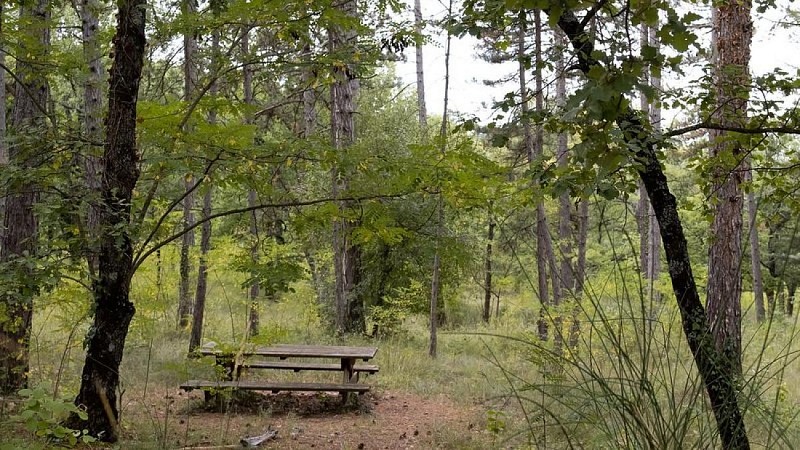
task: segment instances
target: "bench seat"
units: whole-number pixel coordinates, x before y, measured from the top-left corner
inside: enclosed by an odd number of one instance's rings
[[[190,380],[180,386],[181,389],[188,391],[207,388],[214,389],[223,389],[227,388],[247,390],[257,390],[270,391],[273,393],[277,393],[281,391],[306,391],[329,392],[353,392],[364,393],[369,391],[370,387],[366,385],[353,383],[318,383],[284,382],[241,381],[212,381]]]
[[[291,370],[298,372],[303,370],[326,371],[338,371],[342,370],[341,365],[336,363],[319,363],[299,362],[277,361],[247,361],[242,364],[242,368],[265,369],[278,369]],[[357,364],[353,368],[353,372],[362,372],[372,374],[378,373],[379,369],[377,365]]]

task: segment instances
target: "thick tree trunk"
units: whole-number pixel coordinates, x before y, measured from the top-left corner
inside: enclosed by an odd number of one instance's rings
[[[495,226],[494,216],[490,205],[488,216],[488,228],[486,249],[485,258],[485,272],[484,293],[483,316],[484,322],[488,323],[490,319],[492,290],[492,255]]]
[[[102,62],[102,52],[98,41],[99,25],[98,17],[101,12],[102,5],[99,0],[82,0],[80,9],[84,58],[87,69],[83,95],[83,130],[86,141],[86,151],[83,157],[84,174],[87,190],[91,197],[86,217],[87,259],[90,274],[94,277],[98,269],[98,249],[96,244],[99,232],[99,219],[100,211],[99,198],[92,197],[101,190],[100,168],[104,137],[102,126],[103,90],[105,78],[105,72]]]
[[[360,280],[361,248],[352,241],[352,233],[358,223],[348,219],[340,218],[335,221],[333,228],[333,240],[335,285],[336,327],[337,333],[363,333],[365,329],[363,299],[356,288]],[[356,98],[359,86],[355,67],[349,64],[338,64],[333,68],[334,82],[331,88],[331,105],[332,139],[334,148],[341,153],[347,152],[347,148],[354,144],[356,136],[355,125]],[[355,50],[357,35],[355,30],[335,27],[330,31],[330,42],[331,52],[335,54],[352,54]],[[345,172],[341,167],[337,166],[332,169],[332,197],[337,198],[348,189],[350,174]],[[356,0],[344,0],[337,6],[343,14],[353,18],[358,16]],[[346,202],[340,202],[340,209],[346,210],[354,206]]]
[[[422,35],[424,27],[421,4],[421,0],[415,0],[414,6],[415,24],[415,31],[417,34],[415,47],[416,51],[415,55],[416,69],[417,102],[418,104],[418,118],[420,126],[425,133],[427,126],[427,112],[425,96],[424,75],[423,52],[423,47],[424,41]]]
[[[711,157],[716,160],[712,183],[711,198],[714,214],[711,230],[712,241],[709,250],[709,270],[707,290],[707,313],[717,348],[730,362],[731,366],[737,373],[741,373],[741,292],[742,228],[743,198],[741,189],[742,177],[742,147],[733,134],[709,129],[711,144]],[[715,121],[721,125],[742,126],[746,125],[749,75],[750,46],[753,30],[750,16],[751,0],[716,5],[713,16],[712,32],[715,45],[714,77],[717,105],[714,115]]]
[[[0,394],[13,393],[27,384],[29,361],[28,351],[33,311],[33,299],[38,289],[38,284],[31,260],[37,253],[38,222],[32,208],[38,200],[39,188],[34,180],[12,183],[5,195],[6,202],[0,241],[0,264],[5,265],[5,276],[14,281],[0,289],[0,357]],[[15,85],[10,134],[12,138],[8,151],[8,160],[23,173],[38,167],[45,152],[47,119],[43,109],[48,106],[49,92],[46,76],[46,56],[50,40],[49,20],[51,15],[48,0],[39,0],[35,2],[24,2],[19,5],[20,35],[25,37],[20,40],[15,73],[18,80]]]
[[[93,288],[95,300],[95,316],[93,325],[87,337],[87,352],[82,374],[80,390],[75,403],[86,410],[87,420],[72,417],[69,424],[74,429],[88,429],[89,433],[103,441],[114,442],[119,436],[117,393],[119,382],[119,370],[129,325],[136,309],[129,299],[130,284],[134,269],[132,245],[128,230],[132,194],[139,175],[136,142],[136,105],[145,49],[145,21],[146,5],[144,0],[120,0],[118,4],[117,29],[113,49],[114,61],[110,72],[109,107],[106,123],[106,140],[102,164],[102,185],[103,207],[101,218],[99,273]]]
[[[793,311],[795,298],[795,294],[797,289],[797,285],[793,282],[792,282],[787,285],[788,294],[787,295],[785,314],[789,317],[793,317]]]
[[[635,149],[638,170],[659,223],[674,293],[679,307],[684,333],[705,387],[715,418],[724,449],[749,449],[749,442],[743,417],[738,405],[736,380],[737,375],[729,360],[717,348],[693,276],[687,243],[678,212],[676,199],[670,192],[667,180],[656,153],[656,139],[647,130],[640,117],[630,108],[620,112],[616,122],[626,143]],[[558,17],[558,25],[567,35],[574,49],[578,62],[576,66],[586,75],[592,67],[601,65],[592,56],[594,43],[573,11],[565,11]]]
[[[185,330],[190,327],[193,305],[190,283],[190,274],[192,270],[190,258],[190,250],[194,243],[194,232],[190,229],[194,224],[194,194],[190,191],[196,182],[193,176],[188,175],[184,181],[187,194],[183,201],[183,221],[184,227],[187,232],[183,234],[181,242],[180,264],[179,269],[180,274],[178,316],[178,328]],[[196,90],[198,80],[197,69],[198,37],[195,30],[186,30],[183,35],[184,45],[184,100],[187,104],[192,101]],[[197,14],[197,0],[181,0],[182,14],[185,18]],[[188,124],[183,131],[187,133],[191,133],[191,128]]]

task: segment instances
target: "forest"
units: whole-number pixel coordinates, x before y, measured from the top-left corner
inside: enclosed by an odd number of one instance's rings
[[[248,446],[247,436],[266,434],[264,448],[632,448],[794,448],[800,440],[800,346],[795,301],[800,275],[800,70],[791,63],[800,13],[790,1],[742,0],[169,0],[0,0],[0,449],[73,447],[218,449]],[[335,366],[346,374],[363,369],[364,395],[223,390],[184,392],[186,380],[233,378],[239,362],[224,370],[215,354],[241,355],[245,349],[300,345],[377,349],[373,366]],[[326,374],[256,371],[252,365],[243,377],[320,382]]]

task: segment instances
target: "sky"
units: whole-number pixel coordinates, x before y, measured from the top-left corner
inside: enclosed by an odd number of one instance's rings
[[[491,105],[492,99],[499,98],[516,87],[510,86],[490,87],[483,85],[483,80],[500,78],[517,69],[513,63],[500,66],[483,61],[476,57],[477,40],[471,37],[452,39],[450,65],[450,112],[457,111],[469,116],[476,115],[484,121],[492,117],[492,111],[483,105]],[[752,46],[751,71],[754,75],[761,75],[779,67],[793,75],[800,66],[800,24],[794,30],[777,26],[778,22],[787,20],[785,0],[778,0],[778,7],[763,14],[753,13],[755,32]],[[432,42],[425,45],[423,51],[426,91],[426,102],[429,114],[442,115],[445,71],[445,35],[433,35]],[[413,48],[406,50],[406,61],[398,64],[397,73],[404,83],[413,85],[416,81],[415,56]],[[447,8],[446,0],[421,0],[425,20],[436,20],[446,16]],[[664,81],[666,87],[681,85],[682,79],[670,79],[666,77]],[[710,40],[710,29],[698,30],[701,39]],[[679,111],[664,115],[678,121],[681,117]],[[696,12],[702,15],[708,15],[708,10]]]

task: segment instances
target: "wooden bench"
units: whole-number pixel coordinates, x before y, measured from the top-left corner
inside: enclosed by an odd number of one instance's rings
[[[331,363],[290,362],[286,361],[247,361],[241,364],[241,368],[291,370],[295,372],[299,372],[304,370],[319,371],[342,371],[341,364]],[[379,368],[377,365],[355,364],[352,369],[355,372],[360,372],[374,374],[378,372]]]
[[[270,391],[274,393],[282,391],[298,391],[339,392],[345,402],[350,393],[362,394],[369,391],[370,387],[359,383],[359,373],[374,374],[379,371],[378,365],[356,363],[357,359],[366,362],[375,357],[377,347],[328,346],[276,344],[271,346],[252,349],[242,349],[237,352],[228,352],[217,350],[213,346],[201,348],[198,354],[206,356],[214,356],[218,366],[223,367],[227,380],[214,381],[191,380],[179,386],[182,390],[204,389],[207,400],[213,395],[213,389],[234,389]],[[242,369],[271,369],[299,371],[342,371],[342,383],[297,382],[241,380]],[[321,362],[310,362],[304,360],[317,358],[338,359],[339,363]],[[300,361],[292,360],[287,361],[288,358],[300,358]],[[263,358],[279,358],[271,360]]]
[[[180,386],[181,389],[188,391],[196,389],[230,389],[271,391],[273,393],[277,393],[281,391],[305,391],[328,392],[351,392],[364,393],[369,391],[370,387],[366,385],[354,383],[317,383],[295,382],[281,382],[247,381],[243,380],[235,381],[212,381],[190,380]]]

